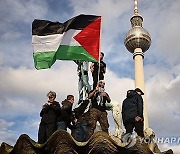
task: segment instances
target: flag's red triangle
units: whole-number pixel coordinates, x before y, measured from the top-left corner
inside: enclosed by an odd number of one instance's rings
[[[99,55],[100,39],[101,17],[98,17],[98,18],[86,27],[79,33],[75,36],[74,37],[74,38],[84,49],[98,61],[99,59]]]

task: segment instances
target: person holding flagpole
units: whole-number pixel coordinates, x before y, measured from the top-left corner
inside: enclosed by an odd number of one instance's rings
[[[100,80],[97,87],[89,93],[89,99],[91,99],[92,107],[91,105],[89,120],[89,128],[88,137],[90,138],[94,132],[94,129],[95,131],[97,121],[99,121],[99,122],[101,126],[102,131],[108,133],[109,125],[107,116],[106,105],[104,104],[108,103],[112,102],[111,101],[110,97],[106,91],[105,93],[105,82],[104,80]]]
[[[88,94],[91,90],[91,87],[89,83],[88,70],[89,66],[89,62],[85,61],[76,61],[74,62],[78,65],[77,70],[77,71],[79,78],[78,83],[79,99],[78,104],[80,104],[83,100],[87,100],[88,98]]]
[[[93,81],[93,88],[94,90],[97,86],[98,81],[100,80],[104,80],[104,75],[106,72],[106,64],[103,60],[104,56],[104,54],[102,51],[100,54],[100,63],[96,62],[91,64],[90,69],[92,73]]]

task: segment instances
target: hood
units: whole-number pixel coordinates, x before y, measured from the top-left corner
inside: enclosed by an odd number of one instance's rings
[[[128,90],[127,93],[127,98],[129,98],[135,96],[137,94],[135,90]]]

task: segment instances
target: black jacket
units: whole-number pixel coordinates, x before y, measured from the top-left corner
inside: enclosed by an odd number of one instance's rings
[[[51,105],[46,105],[48,104],[43,105],[43,109],[41,110],[40,115],[42,117],[41,120],[41,124],[45,124],[56,123],[57,116],[60,114],[61,114],[61,110],[59,102],[54,101]]]
[[[75,117],[76,118],[78,119],[84,112],[86,109],[89,103],[89,100],[83,100],[83,104],[82,102],[81,105],[78,107],[74,109]]]
[[[105,104],[106,102],[110,103],[111,99],[110,101],[110,97],[109,100],[106,96],[102,96],[102,93],[100,92],[96,92],[92,98],[91,97],[92,108],[94,108],[98,109],[98,110],[103,112],[107,110],[105,109],[107,109]],[[109,95],[105,92],[103,93],[106,93],[109,98]],[[90,92],[91,93],[93,90]]]
[[[103,75],[105,73],[104,70],[106,67],[106,63],[102,61],[100,61],[100,71],[99,73]],[[94,65],[94,71],[92,73],[93,77],[95,74],[95,77],[98,73],[99,67],[99,63],[97,62],[95,62]]]
[[[142,95],[140,95],[134,90],[128,90],[127,94],[127,98],[123,101],[122,110],[122,115],[123,123],[125,123],[129,121],[127,120],[135,119],[136,116],[138,116],[142,118],[143,118],[143,100],[141,96]]]
[[[64,121],[68,123],[71,123],[72,117],[72,105],[66,98],[63,102],[62,100],[61,114],[61,115],[58,116],[57,121],[57,122],[62,121]]]

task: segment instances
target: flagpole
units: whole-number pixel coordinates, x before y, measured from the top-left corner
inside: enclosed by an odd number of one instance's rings
[[[101,39],[100,39],[99,44],[99,56],[98,63],[99,61],[98,74],[98,83],[97,84],[99,83],[99,79],[100,71],[100,53],[101,49],[100,51],[101,47]],[[100,38],[101,38],[101,26],[100,28]],[[102,19],[101,17],[101,22],[100,27],[102,23]],[[98,85],[98,86],[99,86],[100,85]]]

